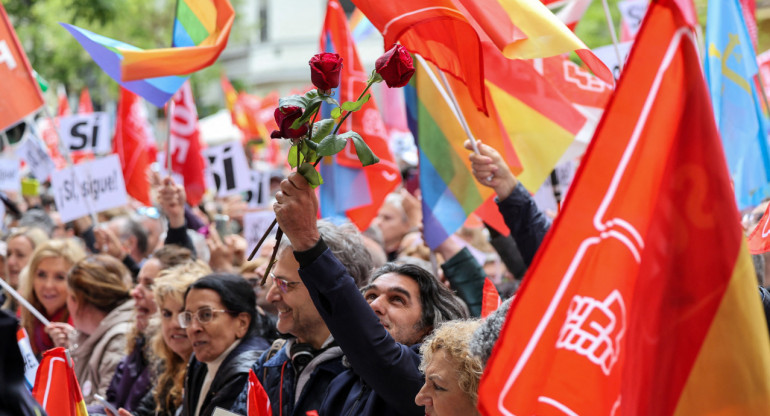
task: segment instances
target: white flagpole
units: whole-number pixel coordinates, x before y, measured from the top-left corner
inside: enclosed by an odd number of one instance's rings
[[[50,321],[48,320],[32,305],[20,294],[9,285],[4,279],[0,278],[0,285],[11,295],[23,306],[27,309],[42,323],[46,326],[50,325]]]
[[[611,15],[607,0],[602,0],[603,8],[605,13],[605,17],[607,22],[614,48],[617,57],[619,69],[622,71],[624,64],[621,53],[620,52],[618,39],[615,30],[614,24]]]

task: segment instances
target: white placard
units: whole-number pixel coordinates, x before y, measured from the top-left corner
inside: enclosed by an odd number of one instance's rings
[[[112,208],[125,205],[127,201],[127,196],[119,158],[115,153],[108,156],[57,171],[51,178],[52,189],[57,209],[60,213],[62,221],[67,222],[88,215],[92,212],[97,213]]]
[[[224,409],[220,407],[215,407],[215,409],[213,413],[212,412],[212,416],[243,416],[241,415]]]
[[[42,182],[46,180],[55,170],[55,165],[43,143],[30,134],[25,134],[25,138],[15,150],[15,154],[20,158],[26,162],[34,177]]]
[[[636,36],[646,13],[649,4],[649,0],[623,0],[618,3],[618,7],[623,21],[626,25],[632,38]]]
[[[245,199],[249,207],[265,207],[269,205],[271,201],[270,194],[270,175],[269,171],[265,171],[251,170],[251,186],[246,195]]]
[[[221,145],[207,148],[202,151],[207,164],[207,175],[211,183],[217,191],[217,196],[221,197],[248,191],[251,186],[251,173],[241,144],[237,142],[232,142]]]
[[[89,151],[99,154],[105,154],[111,152],[109,120],[107,113],[103,112],[96,112],[87,114],[79,114],[70,116],[60,117],[59,122],[59,130],[63,143],[68,147],[70,151]]]
[[[6,157],[0,158],[0,190],[11,191],[21,191],[21,178],[20,174],[21,168],[20,159],[14,156],[12,157]]]
[[[271,211],[260,211],[256,212],[250,212],[243,215],[243,235],[247,242],[247,253],[250,253],[259,241],[275,218],[275,214]],[[275,234],[277,227],[275,227],[270,234]]]
[[[612,71],[614,79],[618,80],[620,76],[621,70],[614,44],[604,46],[600,47],[593,50],[594,54]],[[618,44],[618,48],[622,59],[624,63],[626,62],[632,46],[633,42],[629,41],[630,42],[623,42]]]

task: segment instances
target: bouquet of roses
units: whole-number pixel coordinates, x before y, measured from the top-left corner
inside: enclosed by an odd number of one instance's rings
[[[366,86],[357,99],[339,104],[332,96],[332,90],[339,85],[343,59],[337,53],[320,53],[312,57],[309,63],[311,70],[311,81],[316,88],[303,95],[294,95],[281,98],[274,114],[278,129],[271,133],[271,139],[291,139],[292,146],[287,157],[289,163],[315,188],[324,182],[316,167],[323,157],[336,154],[343,150],[350,140],[353,144],[358,158],[364,167],[379,161],[362,137],[355,131],[339,132],[341,126],[350,114],[361,109],[372,96],[367,92],[374,83],[384,81],[389,88],[403,87],[408,83],[414,73],[411,55],[402,45],[395,45],[375,61],[375,69],[367,81]],[[279,227],[276,236],[277,242],[263,279],[263,285],[275,258],[282,234]],[[333,106],[330,119],[317,120],[323,102]],[[249,256],[249,261],[258,252],[259,248],[276,224],[275,220]]]

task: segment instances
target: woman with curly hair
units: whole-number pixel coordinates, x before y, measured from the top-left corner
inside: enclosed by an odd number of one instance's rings
[[[416,404],[425,406],[425,416],[459,416],[480,415],[476,408],[478,398],[477,393],[480,379],[483,369],[480,359],[470,353],[470,341],[473,334],[480,324],[478,320],[449,321],[438,328],[425,340],[420,349],[422,356],[420,369],[425,375],[425,384],[415,398]]]

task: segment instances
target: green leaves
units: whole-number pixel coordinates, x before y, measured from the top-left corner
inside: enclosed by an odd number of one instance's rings
[[[297,170],[308,182],[312,188],[315,188],[324,182],[320,174],[311,163],[303,163]]]
[[[319,143],[317,151],[318,155],[323,156],[330,156],[338,153],[343,150],[349,140],[352,140],[358,157],[364,167],[379,162],[379,160],[359,134],[355,132],[350,131],[345,133],[337,135],[328,135]]]
[[[358,111],[362,108],[364,104],[368,102],[371,97],[371,94],[366,94],[356,101],[352,101],[344,102],[341,106],[333,108],[331,112],[331,118],[335,119],[339,118],[342,114],[343,111],[352,112]]]
[[[321,157],[316,150],[318,146],[315,142],[304,139],[297,144],[292,146],[289,150],[287,160],[291,167],[295,168],[302,165],[304,163],[308,163],[313,164]]]

